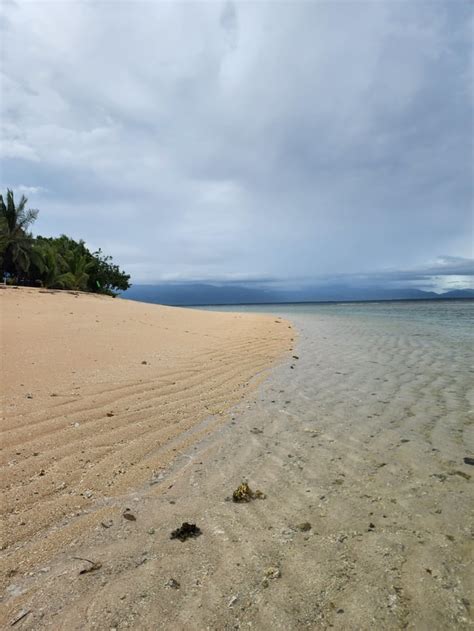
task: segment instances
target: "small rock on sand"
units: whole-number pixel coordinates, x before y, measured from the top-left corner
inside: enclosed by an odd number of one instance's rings
[[[180,584],[176,579],[172,578],[171,578],[165,583],[165,587],[171,588],[172,589],[176,589],[176,590],[180,588]]]
[[[136,519],[135,515],[130,512],[130,509],[126,509],[123,513],[123,517],[127,520],[130,521],[136,521]]]

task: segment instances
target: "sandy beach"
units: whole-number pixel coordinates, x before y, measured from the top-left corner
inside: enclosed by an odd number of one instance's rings
[[[283,317],[179,310],[90,296],[7,290],[1,294],[5,370],[2,437],[2,507],[5,519],[3,625],[21,629],[102,630],[353,629],[471,629],[471,548],[472,467],[462,462],[472,446],[472,404],[468,391],[469,355],[453,345],[449,355],[440,340],[423,332],[378,328],[350,318],[296,316],[291,329]],[[243,480],[267,496],[247,503],[233,503],[231,494]],[[184,521],[197,524],[203,534],[182,542],[169,536]]]
[[[473,23],[472,0],[325,0],[172,2],[161,0],[4,0],[0,7],[1,54],[0,95],[0,631],[474,631],[474,283]]]
[[[17,606],[30,598],[11,585],[48,564],[78,539],[85,540],[97,525],[108,520],[131,491],[141,492],[143,484],[161,493],[158,483],[167,464],[226,420],[227,411],[255,387],[272,363],[290,349],[293,333],[287,324],[273,317],[220,314],[170,308],[74,292],[49,292],[23,288],[1,290],[2,362],[2,512],[3,588],[7,587],[6,621]]]

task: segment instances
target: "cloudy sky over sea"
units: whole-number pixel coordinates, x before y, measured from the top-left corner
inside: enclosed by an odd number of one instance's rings
[[[132,2],[87,1],[17,2],[1,2],[1,187],[25,193],[40,212],[34,233],[49,235],[66,233],[108,253],[139,282],[174,280],[219,280],[297,284],[332,279],[445,288],[466,286],[473,272],[472,3],[461,0],[425,2]]]

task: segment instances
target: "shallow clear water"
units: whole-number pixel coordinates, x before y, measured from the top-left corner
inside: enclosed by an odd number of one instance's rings
[[[474,300],[452,301],[446,301],[369,302],[357,303],[353,302],[330,304],[319,303],[293,304],[212,306],[200,308],[216,311],[225,311],[259,313],[270,313],[291,319],[300,316],[330,316],[336,319],[341,318],[362,319],[376,327],[384,326],[387,330],[404,328],[405,333],[419,334],[420,332],[451,336],[472,341],[474,337]]]

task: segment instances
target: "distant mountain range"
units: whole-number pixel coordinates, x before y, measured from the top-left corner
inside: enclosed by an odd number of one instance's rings
[[[228,284],[219,285],[200,283],[168,283],[157,285],[134,285],[121,295],[125,298],[140,301],[174,306],[225,305],[273,303],[358,301],[391,300],[474,299],[474,289],[451,290],[440,294],[433,292],[410,288],[402,289],[372,288],[360,288],[339,286],[311,288],[295,290],[270,289],[250,287],[242,285]]]

